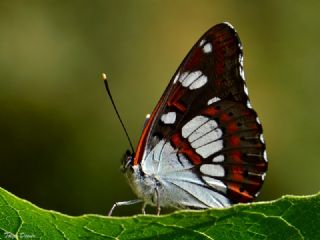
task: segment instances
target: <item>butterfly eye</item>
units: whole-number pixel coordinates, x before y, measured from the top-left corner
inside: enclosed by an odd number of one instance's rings
[[[127,150],[122,160],[122,171],[125,172],[126,172],[129,167],[132,167],[133,155],[129,150]]]

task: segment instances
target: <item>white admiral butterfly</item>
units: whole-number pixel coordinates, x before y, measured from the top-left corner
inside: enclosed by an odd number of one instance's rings
[[[192,48],[174,75],[151,115],[148,117],[135,153],[128,152],[123,162],[123,170],[133,190],[139,199],[115,204],[110,211],[109,216],[116,206],[144,202],[142,212],[147,204],[157,206],[158,215],[161,207],[190,208],[196,209],[217,208],[225,207],[238,202],[250,202],[258,195],[267,171],[267,162],[265,146],[262,134],[262,127],[255,112],[250,105],[247,88],[244,80],[242,46],[235,30],[229,23],[221,23],[208,30]]]

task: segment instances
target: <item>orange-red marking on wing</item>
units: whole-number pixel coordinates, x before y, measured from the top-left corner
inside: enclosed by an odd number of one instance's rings
[[[200,157],[190,146],[188,142],[187,142],[181,137],[180,133],[175,133],[171,138],[172,144],[173,142],[174,147],[178,149],[178,152],[185,154],[196,166],[202,162]]]

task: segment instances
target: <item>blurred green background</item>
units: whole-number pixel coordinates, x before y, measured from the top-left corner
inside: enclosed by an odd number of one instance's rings
[[[224,21],[230,21],[238,31],[244,47],[246,77],[252,103],[262,121],[268,151],[269,171],[259,200],[270,200],[285,194],[310,194],[319,191],[320,176],[319,143],[320,130],[319,123],[320,112],[319,101],[320,76],[319,72],[320,56],[320,2],[268,1],[168,1],[150,0],[128,1],[12,1],[2,0],[0,4],[0,122],[0,185],[18,196],[31,201],[41,207],[76,215],[84,213],[106,213],[115,201],[127,200],[135,198],[120,171],[120,161],[128,145],[127,141],[109,101],[100,76],[101,72],[107,72],[114,97],[133,141],[137,144],[146,114],[152,111],[173,73],[196,40],[211,26]],[[137,213],[140,206],[118,208],[115,215]]]

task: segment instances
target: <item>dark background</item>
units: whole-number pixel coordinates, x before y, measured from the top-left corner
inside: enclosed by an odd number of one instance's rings
[[[265,4],[258,1],[167,1],[154,0],[124,1],[4,1],[0,3],[0,185],[15,194],[32,202],[41,207],[75,215],[86,213],[106,213],[115,201],[127,200],[135,198],[119,170],[121,157],[128,146],[127,141],[104,90],[103,83],[100,79],[101,72],[107,72],[114,97],[134,143],[138,142],[146,113],[150,113],[160,97],[173,73],[196,40],[211,26],[224,21],[229,21],[235,26],[243,43],[245,57],[244,61],[246,77],[252,104],[257,111],[264,128],[269,160],[269,171],[259,200],[268,200],[277,198],[284,194],[310,194],[319,191],[319,162],[320,110],[319,106],[320,68],[320,3],[316,1],[312,4],[289,1],[269,1]],[[123,215],[137,213],[138,207],[123,207],[114,213]]]

